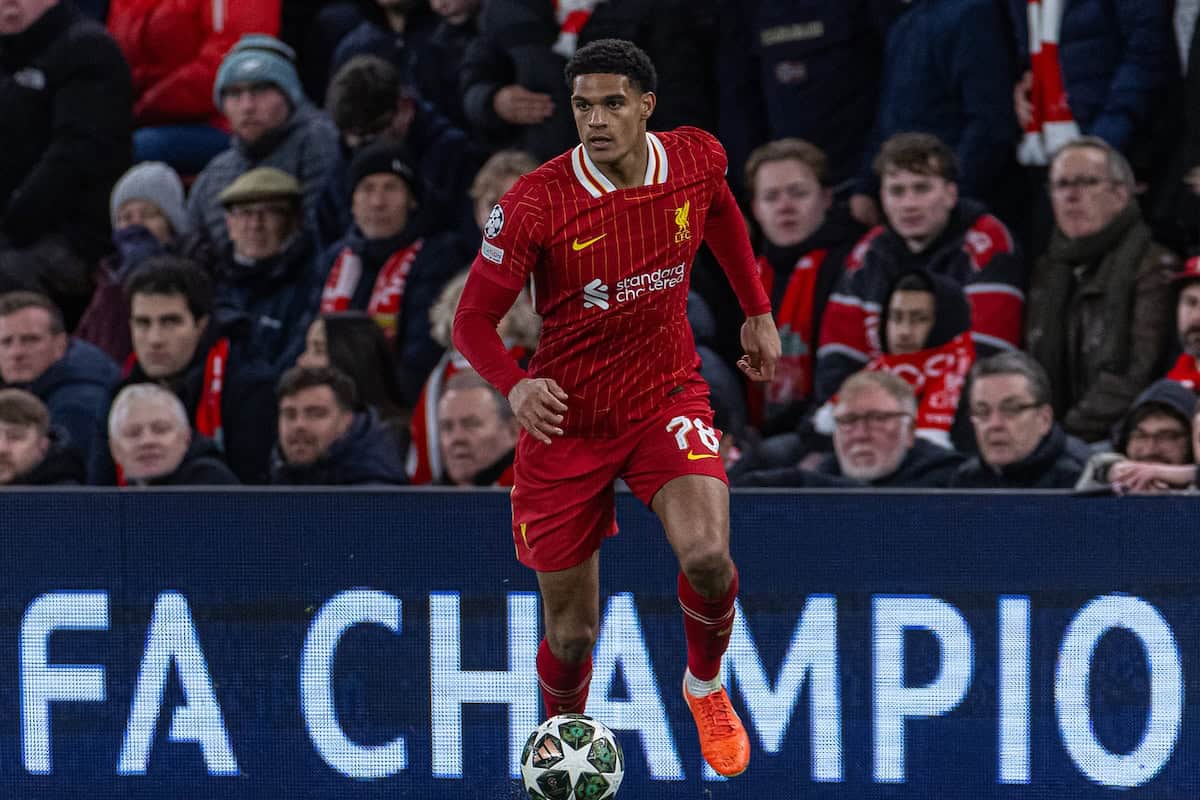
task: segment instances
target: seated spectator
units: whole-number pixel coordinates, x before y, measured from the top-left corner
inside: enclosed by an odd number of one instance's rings
[[[833,454],[827,456],[812,470],[797,466],[749,472],[737,481],[737,486],[782,487],[866,487],[889,488],[944,487],[963,460],[962,455],[915,437],[914,420],[917,411],[916,400],[911,385],[889,372],[863,371],[851,376],[838,391],[834,415]]]
[[[1179,477],[1181,470],[1154,470],[1149,465],[1176,467],[1193,464],[1195,456],[1193,446],[1196,397],[1191,389],[1173,381],[1162,379],[1154,383],[1141,394],[1118,426],[1113,443],[1114,452],[1104,452],[1093,455],[1076,487],[1083,490],[1109,489],[1120,493],[1131,492],[1144,493],[1175,486],[1174,480],[1166,480],[1166,486],[1157,482],[1165,476]]]
[[[27,389],[47,407],[53,425],[63,429],[68,444],[76,449],[85,460],[89,456],[95,433],[105,414],[111,391],[120,378],[119,367],[106,354],[88,343],[68,336],[59,310],[48,297],[31,292],[12,292],[0,296],[0,383],[6,386]]]
[[[470,260],[453,235],[427,232],[416,210],[422,199],[412,168],[405,160],[401,146],[380,141],[357,154],[350,166],[348,186],[352,200],[353,224],[325,259],[327,277],[320,303],[321,314],[352,309],[365,310],[381,327],[397,355],[402,389],[411,400],[438,360],[442,349],[429,335],[428,311],[446,282]]]
[[[438,405],[438,433],[442,462],[445,466],[445,483],[457,486],[513,486],[513,460],[520,427],[506,399],[494,388],[473,371],[463,371],[456,374],[448,381]]]
[[[959,198],[956,157],[942,142],[927,134],[905,133],[887,140],[874,165],[882,183],[882,199],[887,225],[872,229],[858,244],[847,261],[845,274],[825,310],[817,359],[816,389],[819,399],[828,399],[847,376],[881,354],[879,316],[888,289],[902,273],[917,269],[948,278],[963,287],[971,307],[972,339],[982,355],[1019,346],[1025,269],[1008,229],[976,202]]]
[[[1178,295],[1176,306],[1176,328],[1181,355],[1165,377],[1180,383],[1200,394],[1200,256],[1188,259],[1183,270],[1176,274],[1174,281],[1177,287]]]
[[[358,402],[353,382],[349,377],[332,368],[313,368],[295,367],[284,373],[278,385],[278,443],[274,459],[271,483],[279,485],[327,485],[402,484],[406,482],[403,460],[394,439],[383,430],[373,411],[356,411]]]
[[[132,72],[134,91],[134,161],[164,160],[183,173],[193,175],[202,170],[209,160],[229,146],[228,127],[212,100],[212,87],[223,57],[244,33],[279,34],[281,0],[178,0],[169,3],[158,0],[111,0],[107,24],[110,32],[120,46]]]
[[[303,334],[313,314],[324,276],[319,270],[310,235],[304,223],[300,183],[291,175],[270,167],[259,167],[243,174],[218,196],[225,212],[230,241],[215,263],[215,308],[220,318],[243,316],[249,320],[257,356],[282,373],[303,349]]]
[[[190,248],[182,237],[188,225],[182,180],[171,167],[161,162],[144,162],[136,165],[126,172],[112,189],[110,208],[115,253],[101,261],[94,274],[95,288],[90,302],[75,330],[76,336],[97,346],[119,363],[124,363],[131,352],[128,322],[129,314],[128,301],[124,294],[124,281],[146,258],[168,252],[183,253]]]
[[[397,381],[397,369],[392,351],[378,324],[363,311],[346,311],[319,315],[308,327],[304,350],[295,362],[297,366],[308,368],[333,367],[352,379],[360,402],[378,415],[380,422],[393,436],[402,452],[407,450],[410,413],[404,402],[402,391]]]
[[[1170,334],[1171,279],[1179,264],[1175,256],[1153,241],[1134,197],[1134,176],[1126,159],[1102,139],[1087,136],[1062,147],[1050,166],[1050,191],[1056,226],[1047,252],[1038,261],[1032,279],[1025,325],[1027,348],[1050,376],[1055,414],[1067,432],[1091,443],[1105,438],[1136,397],[1164,368]]]
[[[527,153],[516,150],[502,150],[492,155],[477,172],[468,192],[473,205],[473,214],[478,234],[482,237],[483,230],[492,209],[521,176],[536,169],[538,165],[537,161]]]
[[[202,233],[219,250],[229,242],[223,210],[218,197],[238,176],[258,166],[274,167],[296,177],[301,184],[306,213],[311,213],[337,155],[337,131],[329,120],[311,105],[303,93],[294,64],[294,53],[289,46],[270,36],[245,35],[223,59],[213,87],[214,100],[229,123],[232,134],[232,147],[209,161],[191,188],[188,203],[189,228]]]
[[[762,247],[758,260],[760,276],[772,304],[783,348],[773,381],[765,385],[765,406],[761,430],[768,434],[794,426],[812,405],[814,356],[825,308],[833,289],[842,275],[844,262],[863,230],[842,215],[830,213],[833,191],[829,188],[826,156],[820,149],[801,139],[780,139],[755,148],[746,162],[745,179],[753,216],[762,234]]]
[[[152,382],[126,385],[114,399],[108,419],[109,444],[112,458],[117,467],[121,485],[152,486],[216,485],[237,484],[238,480],[222,460],[215,445],[204,437],[193,437],[181,399],[167,389]]]
[[[84,466],[79,454],[74,448],[67,447],[57,429],[51,427],[49,412],[37,397],[21,389],[1,389],[0,394],[0,486],[32,486],[77,485],[84,481]]]
[[[468,362],[454,347],[452,339],[453,321],[467,277],[465,270],[446,285],[430,312],[431,336],[447,350],[422,387],[411,417],[410,428],[411,443],[407,463],[410,484],[441,483],[445,477],[445,469],[435,437],[439,428],[438,413],[441,397],[450,379],[459,372],[470,369]],[[540,330],[540,321],[533,309],[528,293],[522,292],[513,306],[499,322],[498,331],[508,350],[518,362],[524,364],[536,346]]]
[[[463,132],[415,93],[392,64],[376,56],[359,56],[346,63],[337,73],[330,84],[326,106],[340,134],[337,156],[322,190],[315,212],[316,237],[322,250],[343,235],[353,221],[346,187],[349,164],[356,153],[376,140],[386,140],[403,147],[405,161],[414,167],[422,193],[429,195],[428,213],[443,221],[442,227],[466,230],[470,225],[470,207],[466,200],[468,187],[482,156]]]
[[[1040,365],[1025,353],[1014,351],[996,354],[976,363],[970,373],[970,416],[975,429],[978,453],[959,468],[949,484],[954,488],[1003,489],[1068,489],[1074,486],[1088,458],[1087,448],[1079,440],[1067,436],[1053,418],[1049,380]]]
[[[272,396],[276,373],[255,358],[244,320],[225,322],[214,320],[212,286],[208,275],[191,261],[171,256],[156,256],[131,275],[126,286],[131,308],[130,320],[134,357],[119,388],[136,383],[158,382],[179,396],[196,432],[212,440],[238,478],[245,483],[265,483],[273,439],[275,404]],[[89,465],[89,484],[114,485],[117,476],[106,444],[94,447]]]
[[[110,189],[130,164],[132,90],[129,70],[117,45],[98,23],[79,14],[71,3],[54,0],[24,0],[6,3],[0,18],[0,117],[4,122],[0,127],[0,293],[24,288],[52,297],[72,329],[90,299],[90,267],[108,250],[110,233],[106,210]]]

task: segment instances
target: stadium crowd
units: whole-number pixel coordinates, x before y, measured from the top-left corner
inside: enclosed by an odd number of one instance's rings
[[[704,250],[693,267],[688,313],[733,486],[1045,489],[1148,493],[1197,490],[1200,444],[1200,110],[1200,0],[315,0],[7,0],[0,5],[0,485],[363,484],[509,485],[518,427],[504,397],[472,372],[449,338],[457,300],[495,202],[524,174],[577,143],[563,67],[577,46],[599,38],[630,38],[650,54],[660,75],[653,130],[691,124],[717,133],[730,157],[729,181],[742,202],[784,347],[775,380],[761,387],[738,378],[740,308],[714,259]],[[500,325],[511,353],[525,361],[537,346],[538,315],[525,295]]]

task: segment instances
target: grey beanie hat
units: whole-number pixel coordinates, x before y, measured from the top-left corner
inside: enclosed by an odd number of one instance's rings
[[[222,93],[228,85],[238,83],[266,83],[275,85],[287,98],[293,109],[301,105],[305,99],[303,89],[295,65],[295,54],[291,47],[274,37],[261,34],[245,34],[223,59],[214,82],[213,93],[214,102],[218,110],[222,105]]]
[[[117,215],[121,205],[130,200],[144,200],[154,203],[167,218],[176,234],[183,234],[188,226],[184,200],[184,190],[180,177],[170,166],[162,162],[141,162],[130,169],[116,182],[110,198],[110,212],[113,229],[117,228]]]

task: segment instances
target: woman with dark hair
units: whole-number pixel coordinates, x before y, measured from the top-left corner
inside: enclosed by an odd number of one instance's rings
[[[384,425],[393,432],[404,453],[407,447],[409,410],[403,399],[403,393],[397,379],[397,367],[394,355],[381,329],[371,316],[361,310],[324,313],[311,323],[306,335],[305,350],[298,358],[296,364],[303,367],[317,367],[332,366],[350,376],[354,382],[361,402],[376,412]]]

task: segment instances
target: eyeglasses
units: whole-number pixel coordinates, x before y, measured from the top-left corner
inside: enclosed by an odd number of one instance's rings
[[[1012,420],[1028,410],[1039,407],[1044,404],[1037,402],[1020,403],[1016,402],[1004,402],[994,408],[985,404],[976,405],[970,409],[969,415],[972,420],[977,423],[985,422],[990,419],[994,411],[1004,420]]]
[[[1091,175],[1083,175],[1072,178],[1059,179],[1051,181],[1047,184],[1049,189],[1053,193],[1065,193],[1073,189],[1079,189],[1083,191],[1090,191],[1104,184],[1115,183],[1114,179]]]
[[[1153,442],[1155,446],[1175,444],[1187,438],[1187,432],[1176,430],[1162,430],[1150,432],[1135,428],[1129,435],[1128,439],[1129,443],[1142,443]]]
[[[876,412],[852,413],[835,416],[834,421],[836,426],[843,431],[851,431],[860,423],[865,423],[868,430],[879,431],[885,430],[894,422],[901,418],[913,416],[908,412],[895,411],[893,412]]]

